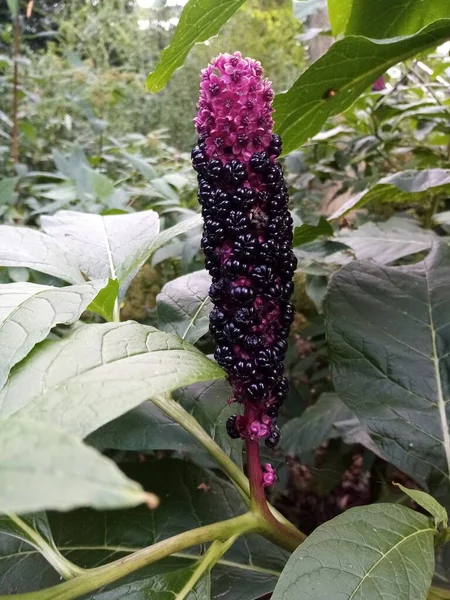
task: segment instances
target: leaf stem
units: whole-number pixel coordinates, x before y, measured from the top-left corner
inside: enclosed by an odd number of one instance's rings
[[[14,514],[8,514],[7,517],[11,521],[25,534],[24,539],[35,547],[56,571],[66,580],[73,578],[86,571],[72,563],[59,553],[57,549],[49,544],[35,529],[31,527],[19,517]]]
[[[217,540],[212,543],[202,558],[198,563],[191,577],[180,592],[176,596],[175,600],[184,600],[205,573],[211,569],[229,549],[236,540],[238,536],[236,535],[225,541]]]
[[[243,515],[188,531],[177,535],[103,566],[88,570],[71,580],[56,586],[41,591],[24,594],[5,596],[0,596],[0,600],[74,600],[101,587],[112,583],[150,564],[193,546],[217,540],[227,542],[232,538],[252,532],[261,532],[265,529],[260,518],[251,511]]]
[[[113,309],[113,322],[121,323],[120,322],[120,307],[119,300],[120,299],[116,298]]]
[[[250,506],[250,486],[249,481],[245,475],[223,450],[207,433],[194,417],[168,395],[152,398],[151,401],[163,412],[175,421],[195,438],[212,456],[220,466],[223,471],[230,479],[234,483],[247,505]],[[272,506],[266,502],[269,511],[275,518],[276,522],[282,523],[287,529],[291,531],[292,536],[297,540],[297,545],[307,537],[301,532],[287,519]],[[258,465],[259,463],[259,455],[258,453]]]
[[[150,400],[163,412],[170,417],[193,436],[213,457],[224,471],[237,487],[242,494],[244,499],[249,505],[250,491],[249,482],[245,475],[221,448],[207,433],[194,417],[183,408],[179,403],[175,401],[169,396],[158,396]]]

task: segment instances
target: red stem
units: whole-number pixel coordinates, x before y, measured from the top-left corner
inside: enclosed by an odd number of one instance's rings
[[[267,532],[272,541],[292,551],[295,550],[307,537],[293,526],[287,526],[276,519],[270,510],[265,496],[263,476],[260,457],[259,440],[246,439],[247,468],[250,486],[251,506],[252,510],[262,516],[267,526]],[[245,407],[245,417],[248,422],[252,421],[254,417],[254,407],[248,402]]]
[[[263,481],[263,472],[261,467],[259,447],[259,441],[247,439],[246,441],[247,463],[248,473],[250,485],[251,499],[252,507],[257,508],[258,511],[264,516],[265,520],[275,520],[269,509],[265,495]]]

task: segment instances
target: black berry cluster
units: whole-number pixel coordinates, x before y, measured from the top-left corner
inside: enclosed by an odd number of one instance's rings
[[[283,177],[283,170],[277,158],[281,152],[281,138],[273,134],[267,150],[254,152],[247,164],[235,159],[231,153],[229,162],[216,159],[208,160],[205,143],[201,138],[192,152],[192,163],[198,174],[198,195],[204,219],[204,231],[201,244],[205,257],[205,265],[212,277],[210,296],[214,305],[210,318],[210,331],[217,344],[215,359],[226,371],[233,389],[234,401],[245,406],[244,414],[232,416],[227,423],[227,431],[232,438],[264,439],[268,447],[277,446],[280,435],[277,423],[278,412],[288,392],[283,363],[287,348],[287,339],[294,312],[290,299],[293,289],[292,279],[297,263],[292,247],[292,218],[288,209],[288,196]]]

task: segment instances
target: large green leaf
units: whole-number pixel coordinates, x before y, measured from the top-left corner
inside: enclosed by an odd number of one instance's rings
[[[316,226],[306,223],[303,224],[294,228],[293,246],[299,246],[313,241],[322,235],[329,236],[333,236],[333,229],[330,223],[322,215]]]
[[[2,388],[12,367],[25,357],[35,344],[45,339],[52,328],[57,324],[71,324],[78,320],[81,314],[95,297],[101,288],[105,286],[106,281],[97,281],[59,288],[34,284],[25,282],[0,285],[0,388]]]
[[[124,506],[132,506],[146,501],[146,495],[140,486],[127,479],[114,463],[66,432],[60,431],[49,425],[30,420],[16,418],[0,422],[0,477],[2,484],[0,488],[0,512],[24,513],[46,509],[68,510],[80,506],[91,506],[99,508],[108,508]]]
[[[109,215],[105,216],[69,211],[61,211],[52,216],[42,216],[41,223],[43,230],[57,240],[76,260],[81,271],[91,279],[107,278],[118,279],[122,283],[131,272],[144,262],[148,258],[149,250],[159,232],[159,215],[153,211],[147,211],[124,215]]]
[[[345,266],[331,278],[329,290],[324,305],[333,376],[337,393],[370,432],[388,459],[424,485],[433,490],[441,485],[445,503],[448,507],[450,463],[449,403],[450,385],[448,374],[450,366],[450,247],[437,244],[424,262],[406,267],[382,267],[369,262],[355,262]]]
[[[431,196],[439,194],[447,194],[450,190],[450,170],[437,168],[420,171],[412,170],[396,173],[383,178],[373,187],[358,194],[351,198],[340,207],[336,212],[331,215],[330,219],[337,219],[353,210],[361,208],[368,203],[374,201],[382,203],[387,202],[395,204],[421,202],[428,200]]]
[[[79,566],[88,568],[117,559],[133,551],[187,530],[235,516],[245,511],[245,507],[239,495],[231,484],[209,472],[184,462],[173,460],[164,460],[138,465],[127,465],[125,472],[132,479],[155,492],[161,500],[161,506],[151,513],[142,505],[130,510],[101,512],[85,509],[68,514],[50,514],[49,518],[57,545],[64,555]],[[212,572],[212,597],[227,600],[255,600],[272,591],[288,555],[259,536],[251,535],[238,540]],[[60,583],[60,579],[29,545],[21,544],[13,538],[0,535],[0,594],[22,593]],[[89,594],[85,600],[117,600],[124,597],[142,600],[151,597],[152,583],[166,581],[165,576],[183,569],[190,569],[201,556],[202,548],[196,547],[187,553],[177,554],[168,559],[142,569],[126,579],[122,579],[108,589]],[[139,590],[142,595],[126,596],[127,585],[133,585],[129,590]],[[143,594],[147,583],[147,595]]]
[[[0,226],[0,266],[11,267],[27,267],[50,275],[72,283],[82,283],[84,279],[75,260],[70,256],[58,242],[51,237],[33,229],[28,228],[8,226]]]
[[[374,38],[392,38],[398,36],[413,34],[431,23],[440,19],[448,17],[449,9],[447,0],[434,0],[427,2],[420,0],[378,0],[374,2],[370,0],[328,0],[329,13],[334,36],[344,33],[348,35],[363,35]]]
[[[380,264],[389,264],[401,258],[429,249],[440,238],[431,230],[422,229],[414,220],[398,217],[393,217],[387,221],[378,223],[368,222],[355,229],[342,229],[336,238],[352,249],[357,259],[362,260],[372,260]]]
[[[434,569],[434,529],[428,518],[404,507],[387,504],[380,504],[351,509],[316,529],[290,558],[272,596],[273,600],[298,600],[303,597],[312,600],[336,599],[343,600],[380,600],[390,598],[397,600],[426,600]]]
[[[157,297],[158,324],[163,331],[176,333],[190,343],[194,343],[208,331],[209,323],[209,315],[212,305],[208,295],[212,279],[205,269],[178,278],[165,284],[161,292]]]
[[[130,410],[153,396],[158,396],[194,382],[222,378],[223,370],[193,347],[181,341],[177,336],[161,332],[154,328],[130,321],[122,323],[111,323],[81,327],[67,337],[59,340],[43,342],[35,348],[30,356],[13,370],[8,382],[0,394],[0,419],[14,414],[53,424],[76,435],[84,437],[99,427]]]
[[[153,450],[173,450],[198,454],[201,450],[199,443],[178,424],[172,420],[150,402],[147,402],[101,428],[89,437],[89,442],[100,448],[110,448],[133,451],[146,452]],[[195,383],[176,393],[176,398],[181,404],[222,448],[230,456],[238,463],[241,463],[242,451],[242,440],[232,440],[226,432],[226,419],[236,412],[236,407],[227,403],[232,395],[231,387],[225,379],[215,381]]]
[[[291,420],[282,428],[281,447],[286,454],[302,456],[314,449],[330,438],[339,437],[339,432],[334,429],[334,424],[340,421],[344,421],[352,418],[353,414],[343,403],[336,393],[324,393],[314,405],[306,409],[301,416]]]
[[[246,0],[189,0],[183,10],[177,28],[170,44],[162,53],[161,58],[155,69],[147,78],[147,87],[151,92],[155,93],[163,89],[176,69],[182,66],[190,50],[195,43],[202,42],[217,34],[221,28],[243,4]]]
[[[447,40],[450,36],[450,19],[441,19],[414,35],[386,40],[374,40],[360,36],[350,36],[336,42],[327,53],[307,69],[287,92],[277,96],[274,103],[275,109],[276,131],[283,137],[284,151],[288,153],[302,145],[305,141],[317,133],[328,118],[345,110],[379,77],[391,66]]]

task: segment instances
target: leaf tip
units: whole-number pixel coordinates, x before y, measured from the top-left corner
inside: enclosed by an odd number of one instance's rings
[[[159,507],[160,503],[160,501],[159,497],[154,494],[149,492],[145,492],[144,495],[143,501],[150,510],[153,510]]]

